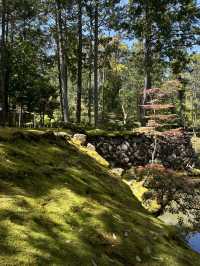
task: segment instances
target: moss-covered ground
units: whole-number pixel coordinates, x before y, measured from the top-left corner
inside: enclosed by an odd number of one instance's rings
[[[12,138],[13,130],[0,130],[0,258],[0,265],[30,265],[97,266],[131,266],[144,265],[148,266],[167,265],[171,266],[182,265],[200,265],[200,256],[189,250],[179,239],[172,228],[166,226],[145,211],[133,196],[128,186],[115,177],[108,174],[108,170],[75,146],[61,140],[57,140],[30,138]],[[32,134],[41,134],[33,131]]]

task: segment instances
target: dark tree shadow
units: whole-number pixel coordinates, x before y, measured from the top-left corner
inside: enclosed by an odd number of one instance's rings
[[[102,266],[111,265],[154,265],[188,265],[199,265],[199,257],[186,248],[175,235],[174,230],[165,226],[145,211],[133,196],[129,188],[121,181],[108,174],[107,170],[102,167],[93,159],[86,155],[79,152],[75,147],[60,141],[52,143],[43,140],[39,142],[35,141],[17,140],[14,144],[2,143],[1,149],[4,157],[0,162],[0,265],[65,265],[74,266],[78,265],[89,266],[98,265]]]

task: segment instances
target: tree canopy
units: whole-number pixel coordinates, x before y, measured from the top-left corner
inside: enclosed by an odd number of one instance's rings
[[[126,1],[114,0],[89,1],[79,0],[23,0],[1,0],[0,5],[0,42],[0,107],[1,125],[18,126],[25,126],[30,123],[34,126],[55,126],[70,123],[75,123],[93,127],[123,127],[131,128],[143,122],[146,115],[141,109],[141,105],[148,104],[146,97],[146,90],[156,87],[161,87],[170,80],[179,80],[183,86],[177,92],[174,102],[176,109],[185,125],[191,125],[191,117],[194,117],[196,99],[189,98],[192,90],[194,98],[198,96],[198,88],[195,84],[195,97],[194,93],[194,85],[197,81],[192,82],[197,64],[192,53],[194,47],[198,47],[200,40],[199,36],[200,24],[200,10],[197,1],[191,0],[180,1],[168,0],[155,0],[151,1],[135,0]],[[196,58],[198,58],[198,48],[196,50]]]

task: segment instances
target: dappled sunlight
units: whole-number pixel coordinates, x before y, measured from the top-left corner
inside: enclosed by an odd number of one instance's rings
[[[158,220],[146,212],[132,194],[128,186],[121,181],[108,174],[108,171],[92,158],[78,151],[77,148],[68,144],[41,142],[17,140],[13,143],[3,143],[2,148],[6,155],[5,159],[1,161],[0,192],[0,264],[6,263],[14,265],[13,261],[21,265],[51,265],[52,261],[56,265],[62,265],[64,260],[70,265],[91,265],[95,263],[99,265],[138,265],[138,260],[142,259],[142,265],[165,265],[190,265],[190,257],[194,255],[194,261],[199,259],[194,254],[180,246],[180,239],[173,239],[175,231],[165,226]],[[12,170],[6,162],[6,158],[13,162]],[[183,262],[183,253],[185,257]]]
[[[200,0],[170,1],[158,0],[100,0],[83,1],[61,0],[0,0],[0,266],[186,266],[200,266],[200,255],[187,245],[185,231],[193,229],[197,231],[200,226],[200,49]]]

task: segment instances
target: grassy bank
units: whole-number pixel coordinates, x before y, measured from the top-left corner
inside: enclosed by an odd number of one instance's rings
[[[200,265],[200,256],[187,249],[174,234],[174,230],[166,226],[145,211],[134,197],[128,187],[115,177],[108,174],[107,170],[96,161],[79,150],[74,146],[60,139],[42,138],[36,138],[41,132],[32,132],[30,136],[25,137],[15,134],[13,139],[13,131],[0,130],[0,261],[0,265],[33,265],[106,266],[112,265],[119,266],[148,265],[152,266],[163,265],[193,265]]]

